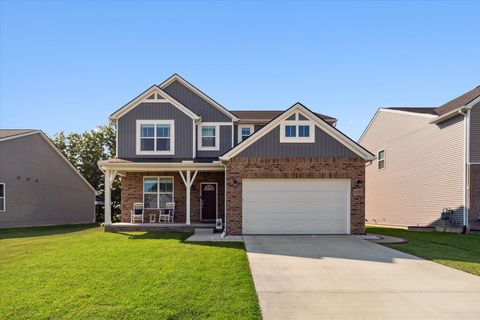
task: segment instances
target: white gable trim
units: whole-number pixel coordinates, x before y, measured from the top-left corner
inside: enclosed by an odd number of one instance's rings
[[[220,157],[220,160],[227,161],[234,157],[253,144],[279,125],[287,118],[294,113],[299,111],[313,122],[318,127],[352,151],[361,157],[367,160],[374,160],[375,156],[349,138],[341,132],[330,125],[305,107],[301,103],[296,103],[282,114],[255,133],[248,139],[238,145]]]
[[[202,118],[197,115],[192,111],[162,90],[162,89],[155,85],[145,91],[137,97],[123,107],[118,110],[110,116],[110,120],[116,120],[118,119],[136,107],[140,104],[144,102],[151,102],[170,103],[181,111],[188,115],[190,117],[195,120],[199,120]],[[148,97],[154,93],[158,93],[166,99],[154,101],[143,101]]]
[[[92,191],[96,193],[96,191],[89,183],[72,164],[65,157],[57,148],[53,143],[42,131],[38,130],[33,131],[8,137],[1,139],[0,138],[0,142],[11,140],[35,134],[39,134],[49,145],[68,165],[82,180]]]
[[[217,102],[211,98],[194,86],[177,74],[173,75],[158,86],[159,88],[163,89],[173,82],[176,81],[180,82],[180,83],[188,88],[200,97],[226,115],[232,119],[232,121],[238,121],[239,119],[225,108]]]

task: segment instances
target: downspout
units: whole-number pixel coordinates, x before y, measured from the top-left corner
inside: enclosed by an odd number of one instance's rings
[[[227,166],[222,162],[221,161],[222,167],[223,165],[225,169],[224,176],[224,229],[221,235],[222,238],[225,238],[226,234],[227,226]]]
[[[463,228],[463,233],[467,232],[468,228],[468,209],[467,205],[469,201],[468,202],[469,191],[469,187],[468,183],[469,183],[467,176],[468,176],[469,160],[469,153],[470,129],[469,131],[470,123],[470,108],[461,108],[458,112],[464,116],[464,171],[463,175],[464,185],[464,198],[463,202],[464,208],[464,214],[463,221],[464,219]]]

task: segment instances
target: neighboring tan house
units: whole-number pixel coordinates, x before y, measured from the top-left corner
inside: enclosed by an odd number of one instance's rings
[[[451,227],[480,229],[480,86],[439,107],[429,108],[400,107],[379,109],[358,142],[363,146],[377,153],[377,160],[367,167],[366,211],[367,223],[403,226],[445,226],[447,221]],[[454,211],[449,220],[441,221],[441,214],[444,208],[450,208]]]
[[[364,234],[364,187],[365,163],[374,159],[373,155],[334,127],[336,119],[314,113],[298,102],[284,111],[230,111],[176,74],[159,85],[154,85],[112,114],[109,119],[117,125],[117,158],[99,162],[99,166],[105,173],[106,230],[153,228],[182,230],[216,226],[211,223],[222,222],[227,234]],[[121,223],[111,223],[110,186],[116,174],[121,177]],[[156,215],[165,207],[167,202],[175,202],[175,215],[173,223],[160,224]],[[144,203],[144,223],[131,224],[131,213],[134,203]],[[158,222],[149,225],[150,218]]]
[[[95,222],[95,213],[94,209],[95,191],[90,185],[60,152],[43,132],[35,130],[0,129],[0,227],[16,227],[73,224],[91,223]]]

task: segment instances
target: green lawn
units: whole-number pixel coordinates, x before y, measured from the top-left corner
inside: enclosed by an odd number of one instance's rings
[[[61,227],[0,230],[0,319],[211,319],[261,319],[260,311],[243,243],[205,243],[187,244],[182,241],[187,237],[183,234],[146,232],[126,233],[104,233],[102,229],[95,226],[65,226]]]
[[[370,233],[388,235],[406,239],[410,243],[404,244],[388,245],[389,247],[454,268],[480,276],[480,235],[433,232],[414,232],[400,229],[388,228],[373,226],[367,226],[367,232]]]

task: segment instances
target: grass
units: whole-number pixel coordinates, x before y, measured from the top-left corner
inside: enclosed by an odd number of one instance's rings
[[[471,234],[446,233],[436,232],[416,232],[400,229],[371,226],[367,226],[367,232],[370,233],[387,235],[402,238],[410,242],[406,244],[393,244],[388,246],[392,248],[457,269],[479,276],[480,276],[480,236]]]
[[[58,227],[0,230],[0,319],[193,319],[261,319],[260,311],[243,243],[183,243],[187,235],[171,233],[139,232],[133,233],[107,233],[95,226],[63,226]]]

